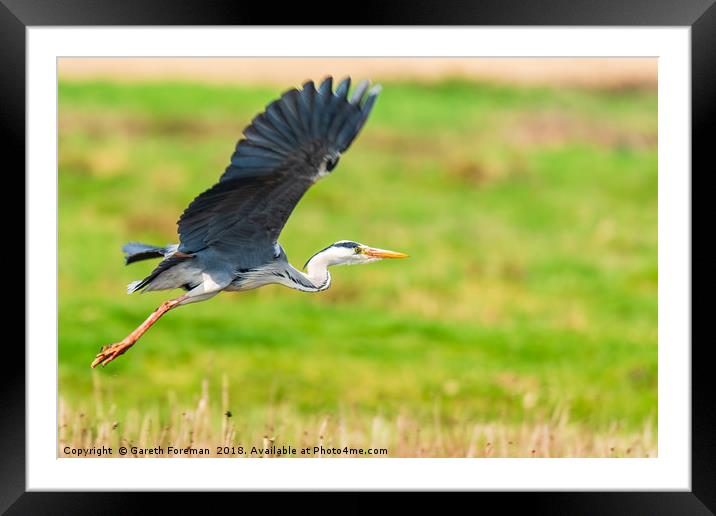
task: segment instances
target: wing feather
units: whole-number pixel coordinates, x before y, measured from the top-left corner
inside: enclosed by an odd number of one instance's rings
[[[379,90],[374,88],[368,92],[369,81],[360,81],[349,98],[350,78],[342,80],[333,93],[333,78],[328,76],[317,89],[312,81],[307,81],[300,90],[293,88],[268,105],[264,112],[255,117],[244,131],[244,137],[238,142],[230,163],[218,183],[195,198],[186,209],[178,221],[181,252],[192,253],[209,248],[231,260],[237,268],[256,266],[273,258],[276,240],[294,208],[304,194],[325,172],[330,171],[340,155],[350,146],[367,119]]]

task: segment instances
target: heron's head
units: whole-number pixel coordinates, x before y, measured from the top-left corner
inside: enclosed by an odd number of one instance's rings
[[[388,258],[394,259],[401,258],[407,258],[409,255],[399,252],[370,247],[360,243],[352,241],[343,240],[332,244],[316,254],[307,261],[304,268],[308,267],[310,263],[321,261],[327,266],[336,265],[347,265],[368,263]]]

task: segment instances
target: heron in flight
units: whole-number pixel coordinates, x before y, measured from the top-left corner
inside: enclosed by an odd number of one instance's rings
[[[333,90],[333,79],[329,76],[317,88],[311,80],[298,89],[291,89],[273,102],[245,128],[225,171],[217,183],[194,199],[185,210],[178,221],[179,243],[162,247],[132,242],[123,247],[127,264],[151,258],[164,258],[146,278],[129,284],[127,293],[183,288],[186,292],[178,297],[164,302],[138,327],[122,341],[103,347],[91,365],[106,365],[127,351],[165,313],[179,306],[209,299],[223,291],[243,291],[271,284],[279,284],[305,292],[319,292],[329,288],[331,281],[329,266],[368,263],[387,258],[406,258],[406,254],[372,247],[348,240],[338,241],[316,253],[306,263],[303,272],[290,264],[278,238],[288,218],[303,195],[314,183],[334,170],[342,154],[351,144],[365,123],[380,91],[378,84],[370,89],[368,80],[358,83],[349,95],[351,80],[347,77]]]

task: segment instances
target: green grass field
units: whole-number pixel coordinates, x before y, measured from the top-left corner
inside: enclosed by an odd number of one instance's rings
[[[173,405],[195,408],[205,379],[217,414],[230,410],[241,440],[258,439],[272,431],[280,442],[327,418],[371,427],[371,421],[407,418],[427,434],[482,424],[518,428],[566,418],[575,435],[621,438],[657,433],[657,92],[634,90],[606,91],[512,87],[447,80],[437,84],[386,83],[370,119],[333,174],[310,190],[295,210],[280,240],[297,268],[316,251],[337,240],[348,239],[409,253],[411,259],[332,269],[334,283],[326,293],[306,294],[275,285],[244,293],[230,293],[173,311],[152,328],[132,350],[102,370],[88,367],[101,346],[121,339],[173,292],[126,296],[126,284],[147,274],[155,263],[146,262],[124,267],[120,246],[130,240],[161,244],[176,242],[176,220],[193,197],[217,181],[245,124],[281,91],[273,87],[215,86],[178,83],[119,84],[100,82],[60,82],[59,93],[59,391],[62,402],[84,416],[91,440],[106,403],[118,423],[135,414],[152,413],[157,427],[169,420]],[[208,423],[217,428],[226,423],[218,416]],[[418,455],[405,447],[399,455]],[[228,385],[222,401],[222,377]]]

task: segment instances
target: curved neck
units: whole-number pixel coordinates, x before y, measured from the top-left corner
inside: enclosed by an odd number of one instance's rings
[[[322,253],[318,253],[308,261],[305,267],[306,273],[292,267],[291,276],[294,284],[293,287],[299,290],[310,292],[316,292],[325,290],[329,288],[331,281],[331,276],[328,270],[329,266],[334,264],[330,257]]]

